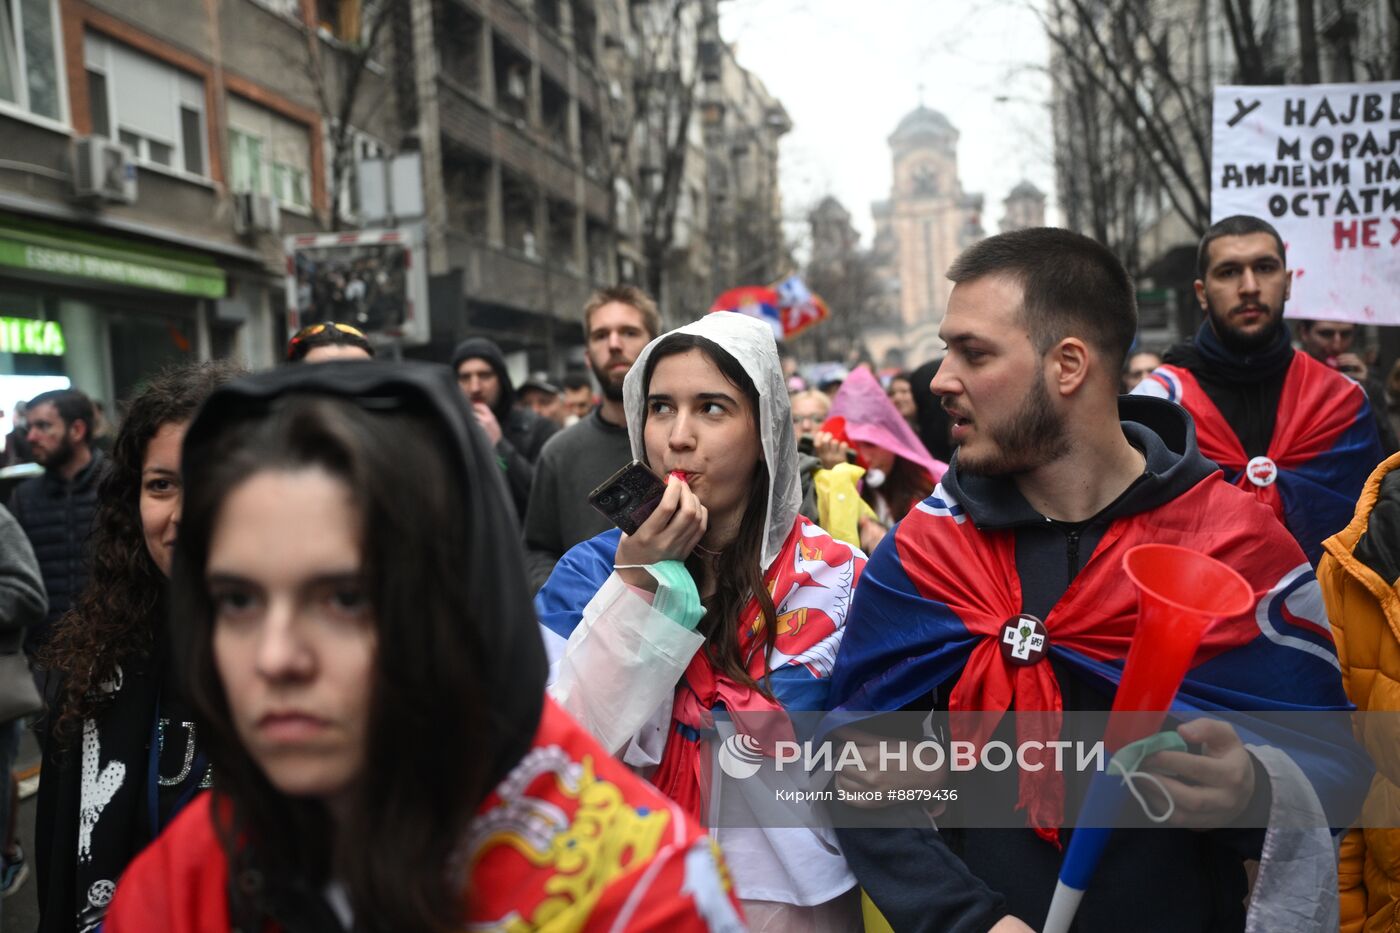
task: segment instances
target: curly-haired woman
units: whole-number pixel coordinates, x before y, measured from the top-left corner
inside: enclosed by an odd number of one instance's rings
[[[241,373],[228,362],[182,365],[161,372],[132,401],[113,448],[111,468],[101,487],[90,548],[91,574],[72,610],[62,618],[38,662],[60,680],[43,727],[47,734],[36,830],[36,860],[42,933],[92,930],[101,922],[121,871],[207,780],[207,765],[191,716],[174,686],[164,629],[167,583],[182,504],[180,454],[185,428],[213,389]]]

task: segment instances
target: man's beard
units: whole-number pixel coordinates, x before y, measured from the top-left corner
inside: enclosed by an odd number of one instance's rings
[[[959,470],[968,474],[988,476],[1002,476],[1028,472],[1060,458],[1068,452],[1070,445],[1063,416],[1054,410],[1044,382],[1037,374],[1021,406],[1004,425],[978,423],[977,427],[998,450],[981,459],[967,459],[965,446],[956,451]]]
[[[75,450],[72,442],[65,436],[59,445],[50,452],[42,462],[42,464],[46,470],[59,470],[66,466],[73,458]]]
[[[1278,332],[1283,326],[1283,307],[1278,308],[1278,317],[1274,318],[1272,326],[1251,334],[1244,334],[1233,328],[1228,322],[1228,315],[1218,314],[1214,308],[1208,305],[1207,311],[1213,330],[1224,347],[1229,351],[1241,356],[1247,356],[1266,348],[1277,339]],[[1258,306],[1271,311],[1274,309],[1262,304]]]
[[[616,382],[613,381],[614,377],[610,374],[608,366],[621,361],[610,357],[601,368],[589,357],[589,363],[590,367],[601,388],[604,398],[614,402],[621,402],[623,398],[623,387],[626,375],[631,370],[621,372],[616,378]]]

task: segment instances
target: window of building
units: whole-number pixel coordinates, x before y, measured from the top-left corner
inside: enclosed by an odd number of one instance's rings
[[[537,190],[531,182],[508,172],[502,172],[502,206],[504,243],[507,248],[518,251],[533,259],[539,256],[535,231]]]
[[[589,3],[581,2],[574,6],[573,15],[574,46],[579,56],[584,60],[591,63],[596,63],[597,19]]]
[[[94,133],[121,141],[138,161],[198,176],[207,176],[207,141],[203,80],[94,33],[85,35],[85,64],[90,101],[90,112]]]
[[[495,71],[496,107],[509,118],[522,121],[528,119],[529,112],[530,82],[531,65],[527,59],[499,37],[493,35],[493,55]]]
[[[375,39],[376,46],[380,46],[388,31],[380,20],[386,16],[392,4],[379,0],[311,0],[314,4],[315,20],[319,30],[323,35],[350,46],[357,46]],[[369,58],[374,62],[380,49],[376,48]],[[277,0],[289,4],[293,0]]]
[[[602,178],[606,170],[607,157],[602,124],[592,112],[580,105],[579,116],[580,151],[585,173],[596,179]]]
[[[561,28],[561,12],[559,0],[536,0],[535,7],[537,17],[541,23],[556,31]]]
[[[570,148],[569,118],[568,120],[569,100],[568,94],[564,87],[545,77],[541,82],[541,116],[546,137],[564,149]]]
[[[482,40],[483,20],[459,3],[445,3],[440,13],[442,28],[436,31],[438,58],[443,76],[459,86],[478,92],[482,82]]]
[[[64,119],[59,40],[55,0],[0,0],[0,100],[37,115],[60,121]]]
[[[578,265],[575,247],[575,235],[577,212],[573,205],[550,198],[547,202],[547,257],[552,262],[575,271]]]
[[[588,272],[594,283],[607,283],[613,279],[611,266],[612,260],[611,243],[609,233],[605,225],[590,218],[586,221],[585,243],[587,252]]]
[[[305,212],[311,210],[309,129],[304,125],[237,97],[230,95],[228,110],[230,150],[230,189],[236,192],[255,192],[275,197],[282,206]]]
[[[469,238],[483,240],[488,236],[489,214],[490,163],[471,152],[454,146],[444,151],[443,158],[444,183],[448,196],[450,229],[463,232]]]

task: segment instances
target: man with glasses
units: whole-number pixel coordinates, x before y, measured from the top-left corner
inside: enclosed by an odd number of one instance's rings
[[[370,359],[374,357],[374,349],[362,332],[355,327],[333,322],[318,322],[301,329],[288,343],[286,358],[289,363],[313,363],[347,359]]]
[[[791,415],[795,434],[798,438],[815,436],[826,419],[831,405],[830,397],[817,390],[805,390],[791,395]]]

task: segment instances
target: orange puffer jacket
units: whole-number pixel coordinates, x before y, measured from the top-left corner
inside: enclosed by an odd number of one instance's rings
[[[1317,569],[1342,666],[1347,694],[1361,712],[1400,712],[1400,554],[1400,457],[1399,453],[1382,462],[1364,486],[1353,520],[1346,528],[1323,543],[1325,553]],[[1343,839],[1339,869],[1341,896],[1341,930],[1345,933],[1400,931],[1400,829],[1353,829]],[[1400,826],[1394,815],[1400,814],[1400,744],[1395,731],[1373,721],[1370,728],[1358,726],[1358,736],[1378,767],[1363,812],[1363,823],[1372,826]]]

